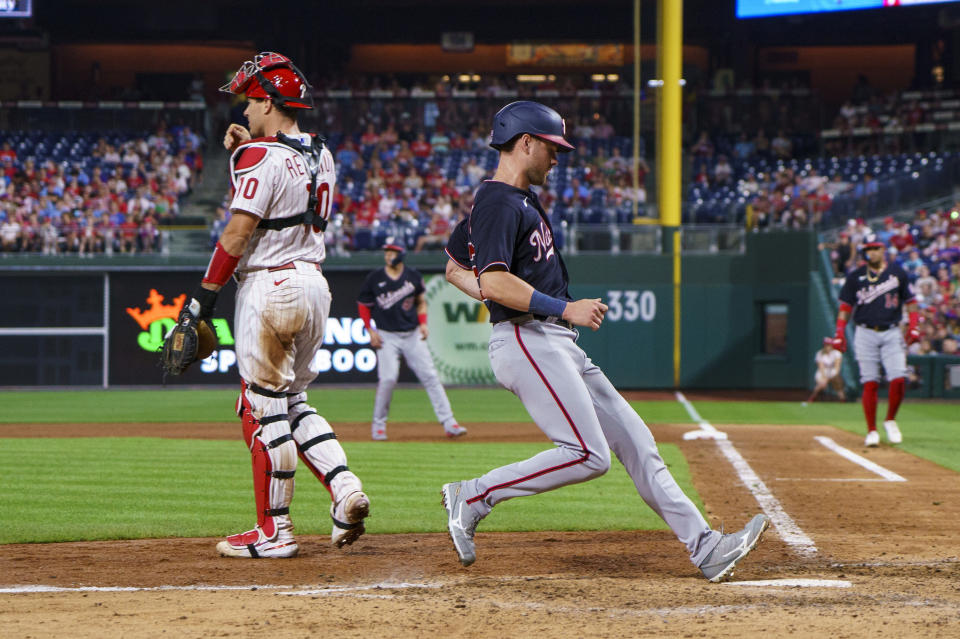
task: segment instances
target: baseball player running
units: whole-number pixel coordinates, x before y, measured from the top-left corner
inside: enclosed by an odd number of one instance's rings
[[[543,185],[551,168],[557,164],[556,154],[574,149],[564,137],[564,122],[555,111],[537,102],[521,101],[508,104],[495,115],[490,145],[500,153],[496,174],[479,188],[467,224],[457,226],[448,243],[447,279],[468,295],[486,302],[493,325],[488,356],[498,381],[517,395],[537,425],[557,446],[526,460],[497,468],[480,477],[443,485],[442,502],[448,513],[448,530],[461,563],[467,567],[475,561],[475,527],[497,504],[512,497],[529,496],[598,477],[609,469],[611,448],[625,466],[643,500],[664,519],[687,549],[693,562],[711,582],[729,578],[735,565],[754,548],[770,521],[763,514],[755,516],[740,532],[725,535],[711,529],[693,503],[683,494],[658,453],[656,444],[647,426],[576,342],[578,325],[598,331],[608,307],[599,299],[570,299],[568,273],[554,245],[551,224],[530,185]]]
[[[307,402],[306,388],[319,372],[312,362],[322,340],[331,302],[330,290],[320,266],[325,257],[323,234],[329,214],[335,179],[334,159],[321,138],[302,133],[297,125],[297,110],[313,108],[307,80],[288,57],[265,51],[243,65],[223,91],[246,96],[249,129],[232,123],[224,136],[224,146],[231,151],[230,174],[234,194],[230,207],[233,214],[213,252],[207,271],[191,302],[200,317],[211,317],[218,292],[232,274],[238,282],[236,305],[236,351],[242,386],[237,408],[252,461],[257,520],[254,529],[228,537],[216,546],[221,555],[232,557],[294,557],[298,551],[289,510],[298,455],[331,493],[332,541],[337,547],[354,542],[364,531],[363,521],[371,506],[358,477],[348,469],[346,456],[328,422]]]
[[[851,315],[856,326],[854,334],[854,353],[858,363],[863,390],[861,399],[868,430],[864,445],[871,447],[879,445],[880,438],[876,428],[877,402],[881,362],[889,383],[887,415],[883,424],[889,444],[902,443],[902,435],[895,419],[905,391],[905,380],[907,372],[906,345],[920,340],[918,327],[919,315],[913,291],[907,275],[899,265],[885,263],[885,245],[874,236],[867,236],[861,250],[867,263],[852,271],[847,275],[839,295],[839,308],[833,345],[841,353],[847,349],[846,326]],[[908,312],[908,328],[905,342],[900,325],[904,305]]]
[[[828,386],[832,388],[841,401],[845,400],[843,379],[841,375],[842,359],[842,353],[833,347],[834,337],[824,337],[822,347],[815,356],[815,361],[817,368],[815,375],[815,387],[807,402],[812,403]]]
[[[393,391],[397,383],[401,355],[426,389],[435,413],[447,436],[453,438],[465,435],[467,430],[457,424],[425,341],[428,335],[427,318],[427,306],[422,275],[416,270],[403,264],[405,248],[392,238],[387,238],[384,248],[385,267],[372,271],[367,277],[357,299],[358,312],[370,336],[371,346],[378,350],[378,382],[371,430],[373,440],[387,440],[386,423]],[[371,317],[376,323],[376,329],[371,326]]]

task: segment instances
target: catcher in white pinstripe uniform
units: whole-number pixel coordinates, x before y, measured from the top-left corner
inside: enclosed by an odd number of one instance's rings
[[[364,531],[363,521],[371,506],[358,477],[348,469],[346,457],[329,423],[307,403],[306,387],[319,373],[312,362],[322,340],[331,301],[329,288],[320,266],[325,257],[323,234],[331,206],[335,177],[334,159],[321,138],[300,132],[296,111],[314,106],[305,77],[286,56],[265,51],[243,65],[223,91],[246,96],[249,129],[231,123],[223,140],[231,154],[232,216],[216,246],[203,281],[194,294],[201,318],[211,316],[218,291],[232,274],[238,281],[235,328],[237,357],[242,389],[236,406],[252,461],[257,523],[252,530],[227,537],[216,546],[221,555],[246,558],[295,556],[299,548],[294,538],[290,510],[298,455],[331,493],[332,541],[337,548],[354,542]]]

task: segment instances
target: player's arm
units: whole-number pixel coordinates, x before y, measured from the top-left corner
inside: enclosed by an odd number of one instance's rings
[[[459,264],[452,259],[448,259],[445,274],[447,281],[469,296],[479,301],[483,300],[479,285],[471,269],[461,267]]]
[[[900,291],[901,299],[905,300],[904,307],[908,315],[908,325],[905,339],[907,344],[909,345],[920,341],[921,337],[919,329],[919,315],[917,302],[913,286],[904,272],[900,280]]]
[[[912,344],[920,341],[921,337],[919,329],[919,316],[918,305],[915,300],[912,300],[905,305],[905,309],[908,314],[908,325],[906,337],[907,344]]]
[[[247,212],[235,209],[232,216],[215,248],[201,283],[194,291],[191,302],[186,308],[198,319],[209,319],[212,315],[216,300],[219,292],[233,274],[239,261],[245,250],[260,218]]]
[[[839,308],[836,323],[836,329],[832,344],[834,348],[838,350],[842,353],[846,351],[846,327],[853,310],[853,302],[856,298],[855,275],[848,275],[839,294]]]
[[[599,298],[591,299],[583,299],[571,302],[548,296],[535,289],[528,283],[505,270],[489,268],[479,276],[480,287],[486,298],[507,307],[539,315],[560,317],[576,325],[598,330],[608,307]]]
[[[219,273],[219,277],[211,278],[205,277],[202,284],[204,288],[214,291],[219,291],[233,273],[236,263],[245,251],[252,235],[261,219],[257,216],[242,210],[234,210],[215,249],[211,267],[218,258],[232,263],[228,273],[223,277],[223,272]],[[226,256],[217,256],[221,250]],[[207,275],[211,274],[209,266]],[[225,272],[225,269],[218,269]]]
[[[845,352],[847,347],[846,338],[846,326],[851,315],[853,306],[841,300],[837,317],[835,333],[832,344],[833,347],[841,352]]]
[[[375,303],[371,274],[367,278],[364,283],[357,300],[358,315],[361,319],[370,337],[370,344],[372,348],[377,349],[381,348],[383,344],[381,335],[373,326],[371,322],[372,318],[372,310]]]
[[[419,293],[416,298],[418,321],[418,327],[421,335],[421,339],[427,339],[428,335],[427,312],[427,303],[424,293]]]

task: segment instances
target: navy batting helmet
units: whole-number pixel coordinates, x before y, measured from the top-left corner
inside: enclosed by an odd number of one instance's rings
[[[865,254],[867,250],[875,248],[885,248],[885,245],[875,234],[871,233],[864,237],[860,248],[861,254]]]
[[[391,262],[391,266],[396,266],[402,262],[403,262],[405,255],[405,248],[401,242],[392,236],[387,238],[386,239],[382,249],[385,251],[393,251],[397,253],[397,255]]]
[[[565,123],[562,117],[554,110],[542,104],[531,101],[515,101],[503,107],[494,117],[489,146],[498,150],[516,136],[526,133],[556,143],[560,152],[568,152],[576,148],[565,139]]]

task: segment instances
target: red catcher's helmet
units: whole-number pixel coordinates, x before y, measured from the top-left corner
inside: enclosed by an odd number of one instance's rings
[[[233,94],[243,94],[247,98],[271,99],[277,105],[288,107],[309,109],[313,107],[313,98],[310,92],[311,87],[305,77],[288,57],[272,52],[261,52],[251,61],[244,62],[231,81],[222,87],[220,91]]]

